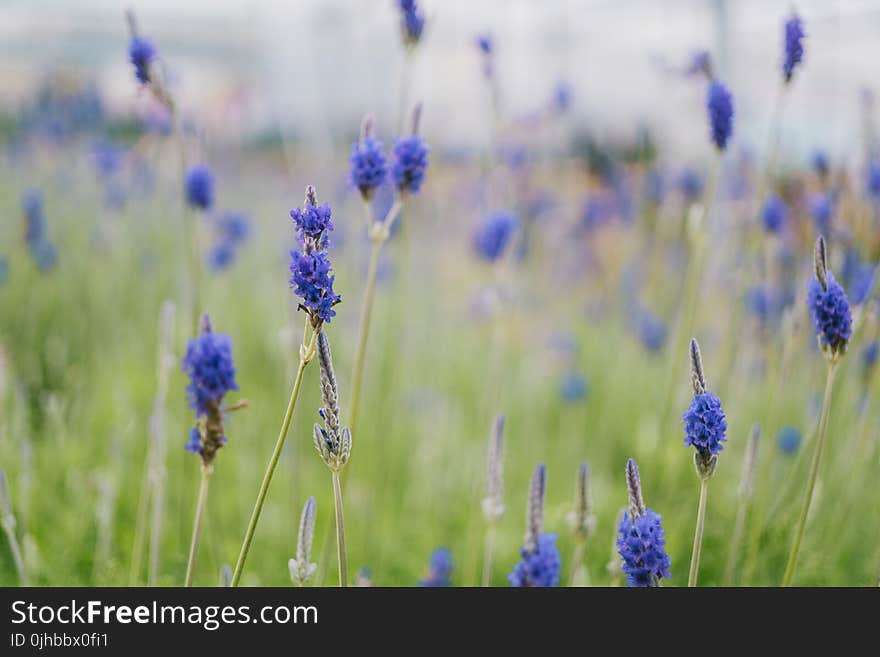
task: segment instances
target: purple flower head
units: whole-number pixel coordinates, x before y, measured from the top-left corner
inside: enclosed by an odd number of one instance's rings
[[[350,159],[350,178],[352,185],[359,189],[364,199],[369,200],[374,190],[383,184],[388,173],[388,166],[381,142],[371,136],[367,136],[353,144]]]
[[[101,140],[93,144],[92,155],[95,168],[98,175],[101,179],[106,179],[112,176],[121,168],[125,152],[123,148],[109,141]]]
[[[138,81],[142,84],[146,84],[150,82],[150,65],[156,57],[156,51],[152,43],[143,37],[135,36],[130,40],[129,51],[129,58],[135,69],[135,74]]]
[[[776,194],[771,194],[765,202],[761,215],[763,224],[766,232],[773,234],[779,234],[785,224],[788,214],[788,210],[786,205],[782,199]]]
[[[860,305],[867,301],[874,284],[877,268],[871,264],[862,260],[857,249],[851,247],[846,250],[841,276],[845,286],[849,291],[849,298],[853,305]]]
[[[560,578],[561,562],[559,551],[556,545],[556,534],[544,533],[537,538],[537,547],[533,550],[529,550],[525,547],[521,548],[521,559],[508,576],[508,580],[513,587],[554,587],[559,585]]]
[[[685,74],[689,76],[704,75],[707,79],[712,79],[713,75],[711,55],[707,50],[698,50],[692,53],[690,61],[685,69]]]
[[[489,33],[483,33],[485,34],[478,35],[476,39],[476,44],[483,55],[488,56],[492,55],[494,48],[493,39]]]
[[[661,516],[647,508],[644,514],[633,519],[629,513],[624,513],[618,528],[617,549],[622,561],[622,567],[629,587],[658,587],[661,579],[670,577],[671,560],[665,549],[665,534],[661,522]]]
[[[802,436],[800,431],[796,428],[792,426],[785,426],[780,431],[778,435],[777,442],[780,449],[783,453],[790,455],[795,453],[798,449],[802,441]]]
[[[418,7],[416,0],[399,0],[398,3],[401,14],[401,27],[404,43],[410,47],[417,45],[421,38],[425,22],[425,17]]]
[[[420,135],[414,134],[409,137],[398,139],[395,143],[393,150],[394,156],[394,162],[392,168],[392,176],[395,184],[400,192],[418,193],[423,183],[429,163],[429,149]]]
[[[489,262],[493,262],[499,259],[504,253],[511,239],[519,225],[519,221],[515,215],[500,210],[488,216],[479,227],[474,237],[474,246],[477,253],[481,258]]]
[[[291,251],[290,277],[290,284],[296,294],[302,298],[302,304],[311,314],[322,322],[329,324],[336,313],[333,307],[341,301],[341,297],[333,292],[333,286],[335,277],[332,273],[332,266],[326,251],[314,251],[308,255],[299,251]]]
[[[831,224],[835,209],[835,205],[833,197],[829,194],[821,194],[813,199],[810,206],[810,210],[817,232],[824,235],[831,234],[832,230]]]
[[[559,82],[554,89],[552,102],[552,106],[555,111],[561,114],[566,112],[570,108],[572,97],[571,87],[566,82]]]
[[[185,447],[186,451],[195,454],[202,454],[201,435],[200,430],[196,427],[191,427],[189,434],[189,439]]]
[[[876,203],[880,203],[880,158],[875,158],[869,163],[867,172],[866,189],[867,193],[872,201]]]
[[[871,370],[876,364],[880,355],[880,341],[874,339],[865,347],[862,353],[862,366],[867,370]]]
[[[424,587],[447,587],[451,586],[451,576],[453,568],[453,561],[451,552],[446,548],[437,548],[432,554],[430,559],[428,576],[419,582],[419,586]]]
[[[210,168],[203,164],[196,164],[187,171],[185,184],[186,198],[191,207],[205,211],[211,210],[214,200],[214,177]]]
[[[692,169],[685,169],[682,173],[679,180],[679,188],[687,203],[692,203],[699,199],[703,192],[704,188],[704,180],[700,173]]]
[[[828,270],[825,274],[825,286],[815,277],[808,283],[807,292],[807,305],[814,324],[814,330],[822,346],[828,348],[834,353],[844,351],[852,333],[852,319],[849,303],[843,289],[836,281],[832,273]]]
[[[571,402],[575,402],[583,400],[587,395],[589,391],[589,386],[587,381],[583,374],[575,371],[572,371],[564,376],[560,384],[560,394],[564,401]]]
[[[210,270],[216,272],[222,271],[229,268],[233,264],[236,254],[235,244],[231,241],[227,239],[221,238],[212,248],[209,253],[207,259],[207,265]]]
[[[783,71],[785,82],[787,83],[791,81],[795,69],[802,60],[804,51],[803,44],[804,33],[802,20],[795,13],[785,22],[784,29],[784,48]]]
[[[734,109],[732,95],[722,83],[713,79],[709,84],[706,102],[711,130],[711,138],[716,147],[721,151],[725,150],[733,131],[733,123]]]
[[[331,218],[332,212],[329,204],[325,203],[319,206],[307,203],[301,208],[296,208],[290,211],[290,216],[294,223],[298,240],[302,245],[309,241],[313,242],[317,248],[324,249],[329,246],[329,233],[335,229]]]
[[[664,321],[647,310],[643,310],[638,313],[636,321],[636,325],[638,335],[642,343],[647,350],[652,353],[657,353],[664,347],[668,333],[667,325]]]
[[[234,245],[240,244],[246,241],[250,233],[251,222],[249,217],[245,213],[231,210],[222,213],[216,220],[216,227],[220,236]]]
[[[812,166],[817,175],[821,178],[827,177],[830,171],[830,163],[827,155],[824,151],[818,150],[813,155]]]
[[[196,412],[197,417],[206,416],[219,408],[223,398],[229,391],[239,390],[235,378],[236,372],[232,355],[232,344],[230,336],[208,331],[189,341],[186,353],[182,361],[182,370],[191,378],[187,389],[189,406]]]
[[[30,247],[44,240],[46,234],[45,217],[43,205],[42,193],[37,189],[33,188],[27,190],[22,197],[22,210],[25,217],[25,241]]]
[[[694,396],[689,407],[682,417],[685,429],[684,445],[695,447],[699,452],[717,456],[723,449],[722,442],[726,441],[725,435],[727,428],[726,417],[719,398],[711,392],[707,391]]]

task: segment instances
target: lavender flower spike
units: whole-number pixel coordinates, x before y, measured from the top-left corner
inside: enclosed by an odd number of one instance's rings
[[[490,437],[487,464],[487,492],[482,504],[483,513],[486,519],[490,524],[498,522],[505,511],[503,491],[503,448],[504,416],[500,415],[495,418],[492,432]]]
[[[805,35],[801,18],[796,14],[793,13],[785,22],[784,31],[784,47],[783,70],[784,80],[786,84],[790,83],[795,69],[802,61],[804,52],[802,41]]]
[[[555,534],[542,534],[546,466],[542,463],[537,466],[532,476],[527,509],[527,529],[524,544],[520,551],[521,559],[507,577],[513,587],[549,587],[558,585],[561,565]]]
[[[837,282],[833,274],[827,267],[827,252],[824,237],[820,235],[816,242],[814,252],[814,266],[815,278],[809,282],[807,290],[807,303],[813,322],[820,348],[830,362],[836,362],[846,351],[852,332],[852,317],[848,299],[843,289]]]
[[[682,417],[685,428],[684,445],[693,446],[696,450],[694,457],[696,469],[701,479],[707,479],[713,475],[717,462],[717,456],[723,449],[722,443],[726,441],[726,417],[719,398],[708,390],[704,374],[700,348],[696,340],[692,338],[690,346],[691,380],[694,393],[693,399],[689,407]]]
[[[571,528],[578,540],[583,541],[589,538],[595,527],[596,519],[592,512],[592,499],[590,493],[590,473],[588,464],[584,461],[579,466],[577,479],[574,510],[568,515],[568,521]]]
[[[709,84],[706,104],[709,117],[711,132],[711,139],[719,151],[723,152],[726,148],[733,131],[733,123],[734,109],[732,95],[720,81],[712,80]]]
[[[429,163],[428,155],[430,150],[419,133],[419,129],[422,108],[419,102],[413,111],[412,128],[412,136],[398,139],[395,143],[393,151],[394,160],[391,171],[395,185],[401,194],[408,193],[417,194],[423,184]]]
[[[633,459],[628,459],[626,473],[629,503],[629,512],[624,513],[618,526],[617,550],[622,562],[622,570],[626,576],[628,587],[655,587],[660,585],[661,578],[670,578],[671,561],[665,549],[665,534],[661,522],[661,516],[645,506],[643,501],[638,467]]]
[[[289,559],[289,569],[292,582],[297,586],[304,586],[311,578],[317,569],[317,564],[310,562],[310,556],[313,540],[316,515],[316,502],[314,497],[309,497],[303,508],[300,520],[297,543],[296,559]]]

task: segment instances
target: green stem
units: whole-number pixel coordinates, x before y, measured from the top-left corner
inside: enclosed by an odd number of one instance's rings
[[[709,478],[701,478],[700,494],[696,527],[688,581],[688,587],[696,587],[697,583],[703,536],[704,529],[708,487]]]
[[[350,431],[355,434],[357,423],[361,388],[365,359],[366,346],[368,337],[375,293],[375,286],[380,254],[384,240],[377,238],[373,239],[367,277],[365,294],[361,314],[361,318],[352,377],[352,393],[350,409]]]
[[[585,540],[577,540],[574,550],[572,560],[572,567],[569,585],[570,587],[574,587],[576,585],[577,577],[583,565],[583,560],[585,544]]]
[[[786,587],[790,586],[793,579],[797,564],[799,552],[816,483],[826,440],[834,378],[837,365],[837,361],[831,361],[829,364],[818,433],[810,469],[805,498],[798,522],[793,543],[784,575],[782,586]]]
[[[200,538],[210,479],[213,470],[213,466],[203,464],[201,468],[201,479],[190,547],[184,586],[188,587],[192,586],[192,582],[197,552]]]
[[[748,507],[748,499],[743,497],[738,506],[733,535],[732,538],[730,552],[725,570],[723,585],[728,587],[732,584],[734,573],[738,559],[739,551],[744,531],[746,514]]]
[[[283,419],[281,429],[264,475],[235,567],[231,583],[232,588],[238,586],[265,500],[267,493],[285,442],[298,398],[305,368],[314,356],[317,337],[317,332],[313,332],[307,347],[304,339],[300,352],[300,359],[291,396]]]
[[[489,587],[491,584],[491,575],[494,552],[495,538],[495,529],[494,522],[488,525],[486,536],[481,587]]]
[[[340,484],[339,473],[335,471],[332,474],[335,509],[338,560],[339,576],[339,587],[348,587],[347,565],[345,545],[345,537],[343,507],[342,493]]]
[[[3,527],[6,533],[18,576],[21,586],[29,586],[21,550],[15,534],[15,524],[14,517],[10,515],[3,519]]]

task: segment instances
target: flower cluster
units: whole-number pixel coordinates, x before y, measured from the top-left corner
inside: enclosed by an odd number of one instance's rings
[[[684,444],[713,455],[719,454],[723,449],[722,442],[726,441],[727,424],[725,414],[719,398],[711,392],[707,391],[694,396],[689,407],[682,417],[685,427],[685,433]]]
[[[392,169],[392,176],[396,187],[401,193],[408,192],[414,194],[418,193],[424,180],[429,163],[429,148],[420,135],[414,134],[409,137],[398,139],[395,143],[393,150],[395,159]]]
[[[39,190],[32,189],[26,191],[22,199],[22,208],[25,219],[25,241],[34,262],[39,270],[45,272],[52,270],[57,263],[58,255],[57,249],[48,237],[42,196]]]
[[[231,336],[213,333],[208,316],[204,315],[201,320],[199,336],[189,341],[186,353],[182,361],[182,369],[191,379],[187,389],[189,405],[195,412],[197,424],[191,430],[186,449],[191,452],[200,454],[204,465],[208,466],[212,463],[219,448],[227,443],[223,425],[222,401],[227,393],[239,389],[235,379],[236,372],[232,355]]]
[[[707,98],[707,108],[710,122],[711,138],[716,147],[721,151],[725,150],[733,130],[733,119],[734,111],[732,95],[721,82],[714,80],[709,83]]]
[[[784,79],[786,83],[791,81],[794,71],[798,64],[802,61],[804,50],[802,42],[805,36],[802,21],[797,15],[793,15],[785,22],[784,29],[784,48],[783,69]]]
[[[837,282],[829,270],[825,275],[825,285],[815,277],[808,283],[807,294],[807,304],[813,321],[816,334],[823,349],[829,349],[832,354],[843,353],[852,333],[852,318],[848,300],[843,289]]]
[[[453,568],[453,561],[451,552],[446,548],[438,548],[431,554],[429,565],[429,571],[427,577],[419,582],[419,586],[424,587],[447,587],[451,586],[451,576]]]
[[[780,450],[786,454],[794,454],[798,449],[802,441],[802,437],[800,431],[796,428],[792,426],[785,426],[780,431],[777,439]]]
[[[643,345],[649,352],[654,353],[661,351],[665,344],[668,333],[668,329],[666,324],[663,320],[647,310],[641,310],[638,314],[636,321],[636,327],[638,335]]]
[[[622,567],[627,579],[627,585],[631,587],[646,587],[657,586],[661,578],[670,578],[671,561],[665,549],[665,538],[660,515],[647,508],[642,516],[633,518],[629,513],[625,513],[618,527],[617,549],[623,563]]]
[[[196,164],[187,171],[185,183],[185,187],[186,199],[190,206],[196,209],[207,211],[212,208],[214,200],[214,177],[210,168],[203,164]]]
[[[302,307],[309,313],[312,324],[316,329],[323,323],[330,323],[335,314],[334,306],[342,300],[333,290],[334,277],[327,250],[330,245],[329,234],[333,229],[329,204],[318,206],[314,188],[309,186],[303,207],[291,210],[290,214],[297,232],[297,239],[303,249],[291,251],[290,284],[296,294],[302,298]]]
[[[486,261],[493,262],[499,259],[503,254],[512,237],[519,225],[517,217],[511,213],[500,211],[489,215],[478,229],[474,237],[474,247],[478,255]]]
[[[411,48],[417,45],[421,38],[425,22],[425,17],[418,7],[416,0],[399,0],[399,8],[401,12],[401,28],[404,44]]]
[[[233,263],[239,247],[246,241],[250,231],[250,220],[244,213],[233,211],[228,211],[218,216],[214,223],[216,232],[215,242],[208,256],[208,267],[214,271],[220,271],[226,269]]]
[[[345,466],[350,458],[352,443],[351,431],[348,427],[340,429],[340,411],[338,401],[338,387],[333,366],[329,340],[323,330],[318,335],[317,349],[320,371],[322,406],[318,412],[324,423],[323,427],[315,422],[313,429],[314,446],[324,462],[332,472],[340,472]]]
[[[685,169],[681,174],[679,181],[679,188],[686,202],[691,203],[695,202],[703,194],[704,186],[704,181],[702,176],[696,171],[692,169]]]
[[[558,586],[560,579],[561,562],[555,534],[545,533],[538,536],[536,549],[530,550],[526,547],[521,548],[521,559],[507,578],[513,587],[551,587]]]
[[[866,186],[866,190],[871,199],[875,202],[880,202],[880,158],[875,158],[868,164]]]
[[[788,214],[788,210],[786,204],[777,194],[773,194],[768,197],[763,206],[761,215],[763,224],[766,232],[774,234],[780,233],[786,221]]]
[[[129,58],[135,70],[135,75],[138,81],[142,84],[147,84],[151,82],[150,75],[150,66],[156,56],[156,51],[152,43],[143,37],[133,36],[129,45]]]
[[[364,200],[369,200],[374,190],[382,185],[388,173],[388,166],[382,143],[371,135],[365,135],[361,140],[353,144],[350,159],[350,179],[353,186],[358,188]]]
[[[810,206],[810,212],[814,222],[816,230],[819,234],[831,234],[832,230],[832,221],[835,210],[834,197],[830,194],[821,194],[812,199]]]

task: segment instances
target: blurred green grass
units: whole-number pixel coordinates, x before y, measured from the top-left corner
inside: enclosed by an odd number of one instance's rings
[[[413,586],[425,573],[430,551],[447,546],[455,556],[455,585],[479,583],[485,525],[481,514],[487,437],[494,414],[506,414],[505,511],[497,536],[493,584],[505,586],[521,545],[529,474],[539,460],[548,467],[546,530],[559,533],[565,582],[574,545],[564,519],[572,507],[577,463],[589,461],[597,525],[585,551],[592,583],[607,585],[617,513],[625,504],[624,463],[631,456],[640,464],[646,503],[663,516],[675,585],[685,585],[699,492],[690,451],[682,445],[681,413],[689,401],[688,363],[670,363],[670,347],[653,357],[642,348],[619,304],[619,276],[641,242],[634,227],[615,227],[602,237],[604,273],[587,272],[580,280],[559,280],[557,244],[539,234],[528,259],[503,276],[516,297],[493,321],[475,317],[471,307],[478,291],[500,275],[474,260],[469,247],[473,217],[456,207],[456,184],[469,173],[437,166],[425,191],[404,214],[405,231],[389,245],[390,275],[380,284],[369,346],[360,424],[344,484],[349,570],[368,566],[376,585]],[[1,365],[0,466],[7,472],[29,573],[34,585],[120,585],[128,583],[137,507],[147,450],[149,417],[156,387],[157,322],[163,300],[176,302],[175,359],[168,394],[166,494],[158,585],[182,584],[198,483],[198,460],[183,450],[191,420],[179,360],[190,330],[179,207],[172,173],[159,178],[156,198],[132,199],[121,215],[102,214],[95,183],[79,168],[60,181],[53,165],[43,163],[50,233],[60,246],[59,268],[48,274],[37,273],[22,245],[19,203],[25,175],[15,170],[0,178],[0,206],[7,218],[0,231],[11,274],[0,287]],[[255,497],[289,394],[303,319],[287,286],[286,244],[293,244],[286,210],[300,203],[304,184],[316,182],[321,199],[335,201],[342,155],[336,169],[310,178],[307,162],[293,162],[295,177],[246,159],[218,178],[224,205],[245,207],[255,216],[255,233],[231,271],[205,277],[203,296],[217,331],[232,335],[241,394],[251,405],[228,421],[229,442],[217,460],[194,582],[214,586],[223,563],[234,564]],[[779,585],[806,474],[825,367],[815,349],[802,300],[793,332],[761,344],[756,331],[737,315],[741,298],[721,281],[709,280],[701,297],[697,323],[709,382],[723,400],[729,421],[729,441],[710,487],[700,584],[721,584],[734,522],[743,454],[752,423],[762,423],[757,492],[734,580],[739,584]],[[880,518],[876,515],[877,408],[862,422],[855,412],[862,389],[852,354],[844,362],[831,413],[829,446],[795,581],[803,585],[876,585],[880,561]],[[325,584],[335,583],[330,476],[311,446],[311,430],[319,403],[317,365],[306,370],[304,389],[241,583],[288,586],[287,559],[294,555],[296,526],[304,499],[314,494],[318,505],[315,554],[327,556]],[[346,241],[332,254],[343,302],[327,331],[333,345],[344,423],[367,253],[360,208],[350,194],[333,209]],[[672,268],[661,268],[642,292],[669,316],[683,286]],[[572,368],[585,373],[591,389],[585,401],[565,402],[559,394],[559,379]],[[794,458],[779,453],[774,437],[786,423],[800,427],[805,441]],[[101,496],[112,492],[108,554],[96,562]],[[570,332],[578,346],[572,363],[560,358],[549,344],[559,331]],[[0,585],[18,583],[5,539],[0,542]],[[855,458],[844,447],[864,435],[871,449]],[[96,248],[93,236],[99,221],[108,228],[106,247]],[[789,368],[777,375],[783,338],[791,351]],[[672,381],[674,404],[664,423],[663,405]],[[772,363],[766,377],[758,366],[766,350]],[[565,257],[579,259],[579,243]],[[755,530],[755,508],[764,516]]]

